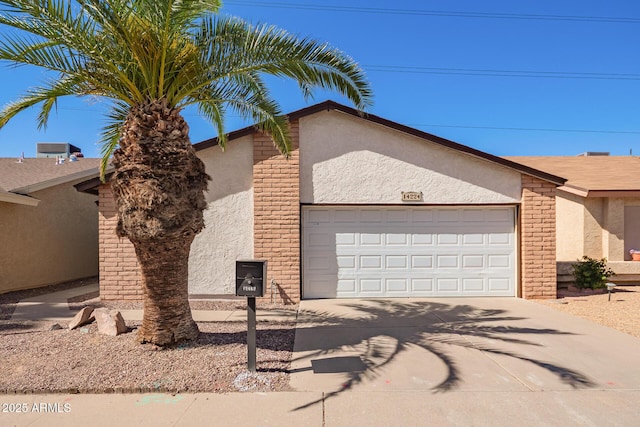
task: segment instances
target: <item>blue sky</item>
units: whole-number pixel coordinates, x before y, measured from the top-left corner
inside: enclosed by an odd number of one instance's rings
[[[329,42],[349,54],[364,67],[375,93],[374,105],[368,112],[497,155],[574,155],[586,151],[607,151],[614,155],[640,154],[640,2],[632,0],[540,0],[534,1],[478,0],[397,0],[393,2],[372,0],[228,0],[221,11],[250,21],[275,24],[295,34]],[[47,131],[37,131],[34,111],[23,112],[0,131],[0,157],[35,156],[36,142],[69,142],[80,147],[88,157],[99,157],[99,136],[104,108],[97,100],[68,99],[59,103],[57,114],[52,114]],[[14,69],[3,63],[0,67],[0,105],[6,103],[43,79],[40,70],[25,68]],[[286,113],[328,99],[349,103],[333,93],[317,92],[314,100],[304,100],[292,83],[271,80],[274,94]],[[194,143],[215,136],[213,128],[192,111],[185,111]],[[226,128],[231,131],[246,125],[236,117],[229,116]]]

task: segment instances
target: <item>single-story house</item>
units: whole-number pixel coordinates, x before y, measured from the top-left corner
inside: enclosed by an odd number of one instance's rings
[[[631,262],[630,249],[640,250],[640,186],[633,179],[640,169],[640,158],[631,156],[614,156],[587,153],[578,156],[532,157],[508,157],[507,159],[553,174],[557,174],[567,178],[567,182],[557,189],[556,198],[557,235],[556,239],[559,283],[567,283],[573,281],[570,266],[585,255],[596,259],[607,258],[609,267],[617,274],[610,279],[615,282],[640,281],[640,262]]]
[[[278,154],[270,139],[251,126],[231,133],[225,153],[221,151],[215,138],[194,145],[212,179],[207,195],[206,228],[197,236],[191,248],[189,288],[190,295],[230,295],[235,293],[235,261],[244,258],[268,260],[266,298],[285,303],[307,298],[496,296],[534,298],[556,298],[556,188],[565,184],[565,178],[508,160],[369,114],[362,114],[351,108],[329,101],[288,114],[295,148],[289,161]],[[97,177],[75,186],[79,190],[99,193],[100,251],[100,290],[102,299],[141,299],[139,271],[130,242],[115,236],[115,211],[109,184],[102,184]]]
[[[100,159],[81,158],[77,161],[60,163],[56,159],[46,158],[0,158],[0,234],[2,241],[0,248],[0,293],[49,285],[98,275],[98,244],[97,197],[77,192],[73,185],[97,174]]]

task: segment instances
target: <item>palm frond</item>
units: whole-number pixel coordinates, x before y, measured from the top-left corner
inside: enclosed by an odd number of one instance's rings
[[[101,152],[100,176],[102,181],[104,182],[106,172],[111,156],[119,144],[122,127],[130,109],[128,104],[123,102],[115,102],[106,115],[105,124],[102,131],[101,138],[103,142]]]
[[[3,35],[0,44],[0,59],[15,65],[30,65],[57,72],[61,81],[32,90],[0,111],[0,127],[22,110],[42,103],[37,126],[44,127],[59,97],[70,95],[92,95],[112,101],[114,105],[102,134],[104,166],[118,143],[120,127],[116,122],[124,119],[130,108],[152,100],[165,99],[169,107],[179,109],[192,104],[217,128],[222,146],[225,140],[224,117],[231,110],[256,123],[258,128],[272,136],[279,150],[286,155],[291,151],[291,142],[286,120],[261,77],[266,74],[296,80],[304,97],[311,97],[315,88],[330,89],[346,96],[361,110],[371,105],[371,90],[362,69],[346,54],[326,44],[309,39],[301,39],[273,26],[263,25],[254,26],[238,18],[216,18],[212,15],[220,8],[220,0],[0,0],[0,24],[16,30]]]

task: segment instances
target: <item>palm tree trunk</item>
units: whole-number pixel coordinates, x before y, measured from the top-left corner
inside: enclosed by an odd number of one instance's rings
[[[169,107],[164,99],[149,102],[131,109],[124,124],[119,149],[115,151],[112,162],[115,169],[111,182],[117,209],[117,221],[116,232],[119,237],[128,237],[134,246],[143,277],[144,297],[144,313],[142,326],[138,331],[139,341],[164,346],[197,338],[198,328],[193,320],[188,302],[188,261],[190,246],[195,236],[204,226],[203,211],[206,207],[204,196],[208,180],[203,163],[197,156],[188,136],[188,127],[178,110]]]
[[[141,327],[138,331],[138,337],[141,342],[148,342],[160,345],[166,345],[196,339],[198,335],[198,327],[192,319],[188,298],[188,262],[190,243],[177,240],[172,240],[153,245],[138,245],[135,250],[141,266],[145,301],[143,321]]]

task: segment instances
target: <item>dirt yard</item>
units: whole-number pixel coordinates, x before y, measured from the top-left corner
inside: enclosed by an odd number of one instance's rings
[[[246,322],[199,322],[200,336],[196,342],[169,349],[162,349],[148,344],[142,345],[137,342],[135,331],[139,324],[127,322],[130,332],[114,337],[99,334],[94,324],[74,330],[67,329],[64,322],[59,323],[64,329],[51,329],[55,322],[11,321],[11,316],[18,301],[45,293],[59,291],[87,283],[76,282],[37,290],[16,292],[0,295],[0,359],[3,363],[0,378],[0,393],[37,393],[170,392],[191,392],[280,391],[289,390],[288,372],[293,346],[295,327],[293,322],[259,322],[257,329],[257,373],[251,374],[247,369]],[[76,311],[86,305],[114,308],[138,308],[138,303],[117,307],[117,303],[102,304],[94,294],[68,300],[70,309]],[[192,309],[235,310],[245,308],[240,302],[194,301]]]
[[[600,324],[640,338],[640,285],[618,286],[612,294],[610,302],[608,293],[590,295],[578,292],[561,291],[558,300],[538,300],[535,301],[553,308]]]

